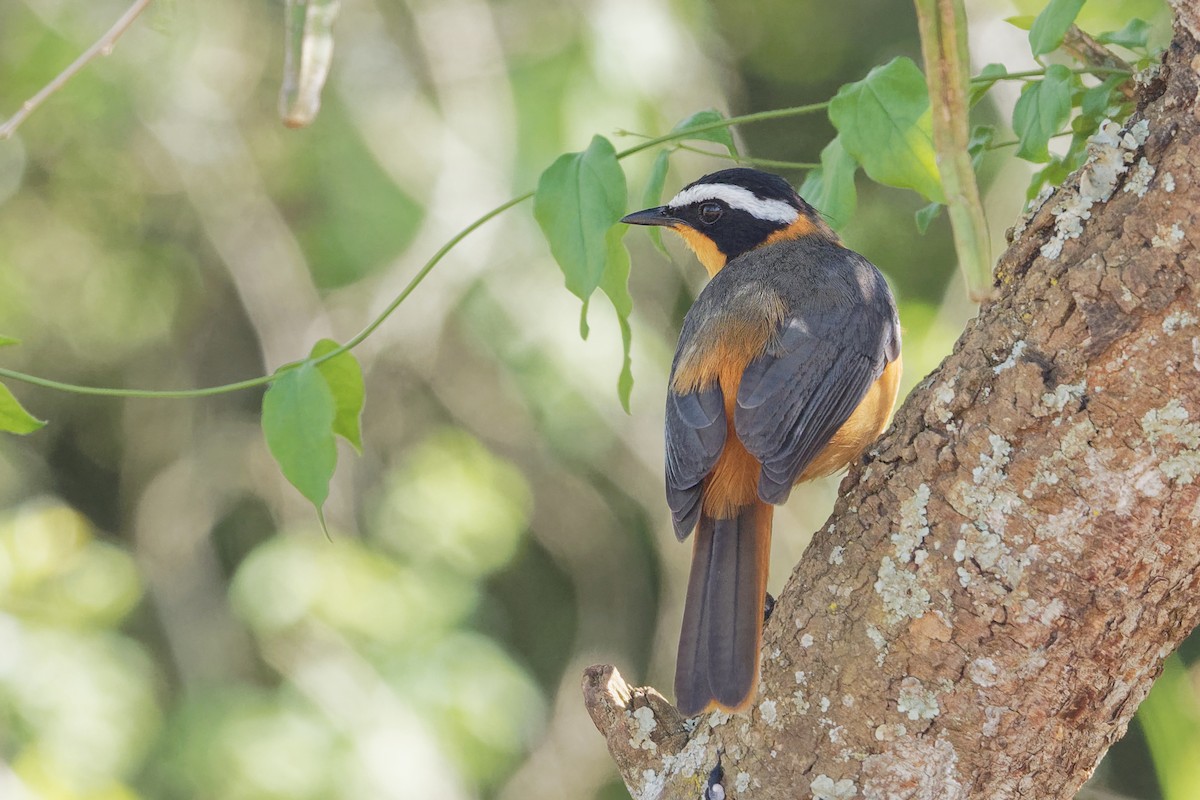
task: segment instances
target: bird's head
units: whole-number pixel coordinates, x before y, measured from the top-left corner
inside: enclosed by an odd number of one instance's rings
[[[687,186],[665,205],[633,213],[621,219],[624,223],[667,227],[679,234],[709,272],[714,275],[730,260],[752,249],[781,240],[817,234],[837,241],[832,231],[811,205],[802,199],[787,181],[778,176],[749,168],[732,168],[705,175]]]

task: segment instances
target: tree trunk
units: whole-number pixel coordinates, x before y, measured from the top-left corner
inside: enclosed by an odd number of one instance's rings
[[[1200,50],[1190,30],[1193,8],[1180,10],[1180,23],[1160,73],[1140,81],[1139,110],[1123,130],[1112,124],[1093,141],[1089,163],[1018,227],[996,270],[996,299],[984,306],[939,369],[914,390],[865,466],[846,476],[835,512],[790,577],[765,631],[760,698],[746,715],[710,714],[691,726],[653,689],[629,690],[612,667],[592,667],[583,678],[587,705],[634,797],[697,800],[719,756],[727,798],[894,799],[1071,798],[1125,727],[1169,655],[1200,620],[1200,275],[1200,109],[1197,98]]]

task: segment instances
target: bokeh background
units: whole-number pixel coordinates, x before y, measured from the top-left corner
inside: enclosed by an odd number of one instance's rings
[[[24,404],[51,424],[31,437],[0,437],[0,796],[3,800],[175,798],[464,798],[616,800],[627,796],[581,703],[579,676],[588,663],[616,663],[630,680],[669,687],[689,549],[673,541],[661,492],[662,393],[678,326],[704,275],[674,241],[665,259],[633,231],[634,378],[632,415],[616,401],[620,334],[604,300],[594,303],[590,340],[578,338],[578,302],[566,292],[526,204],[467,239],[356,353],[366,368],[365,453],[343,448],[327,512],[331,538],[271,462],[257,425],[261,390],[179,402],[82,397],[11,383]],[[0,333],[24,341],[0,353],[6,366],[61,380],[104,386],[187,389],[258,376],[305,354],[319,337],[348,338],[384,307],[436,248],[476,216],[526,189],[561,151],[582,149],[593,133],[659,133],[704,107],[739,113],[819,101],[896,54],[920,60],[915,21],[908,3],[699,0],[344,0],[325,105],[311,129],[285,130],[275,113],[282,59],[282,2],[159,0],[107,57],[90,66],[0,146]],[[859,181],[860,206],[844,237],[885,271],[900,299],[908,388],[937,364],[973,312],[957,276],[945,218],[921,237],[912,223],[919,197]],[[1200,646],[1185,647],[1087,790],[1092,798],[1200,798]],[[97,38],[126,7],[119,0],[0,0],[0,115],[12,112]],[[777,517],[772,589],[777,590],[832,506],[837,479],[800,489]],[[1030,67],[1025,34],[1002,21],[1041,4],[971,0],[974,63]],[[740,129],[743,151],[766,158],[813,162],[833,129],[818,115]],[[995,252],[1021,205],[1031,168],[999,150],[984,165]],[[1080,22],[1091,31],[1118,29],[1132,15],[1155,20],[1160,44],[1170,35],[1159,0],[1091,0]],[[667,192],[727,162],[684,151],[674,157]],[[982,120],[1009,118],[1018,87],[1002,85],[979,111]],[[629,158],[631,207],[637,207],[652,155]]]

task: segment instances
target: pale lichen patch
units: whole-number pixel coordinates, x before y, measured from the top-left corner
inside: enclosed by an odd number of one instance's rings
[[[1144,145],[1149,137],[1149,121],[1143,118],[1132,125],[1123,138],[1125,145],[1128,149],[1135,149]]]
[[[678,775],[687,778],[706,775],[718,756],[710,744],[709,732],[702,730],[694,735],[680,753],[663,755],[662,764],[663,770],[660,774],[648,769],[643,772],[643,785],[636,795],[639,800],[656,800],[661,797],[669,776]],[[734,755],[732,748],[726,751]]]
[[[877,727],[874,732],[874,738],[879,741],[893,741],[907,735],[907,727],[899,722],[894,724],[884,724]]]
[[[920,680],[911,676],[902,679],[898,699],[898,711],[902,714],[906,714],[910,720],[927,719],[933,719],[941,712],[936,693],[926,688]]]
[[[994,485],[999,483],[1004,477],[1003,469],[1008,463],[1012,449],[1011,445],[1001,437],[995,434],[990,434],[988,439],[993,452],[981,454],[981,461],[980,466],[975,467],[972,472],[974,483],[978,485]]]
[[[1034,475],[1027,488],[1021,493],[1028,499],[1032,499],[1036,488],[1043,485],[1048,486],[1053,486],[1058,484],[1060,480],[1059,474],[1055,471],[1048,468],[1044,465],[1040,465],[1035,468]]]
[[[992,737],[998,733],[999,727],[1005,713],[1011,711],[1005,707],[997,706],[986,706],[984,710],[985,718],[985,723],[981,731],[984,736]]]
[[[661,774],[651,769],[644,769],[642,775],[642,783],[641,790],[638,794],[638,800],[653,800],[660,797],[665,787],[665,774]]]
[[[885,752],[869,756],[863,761],[861,790],[864,798],[879,799],[903,798],[907,800],[965,800],[967,794],[960,780],[957,765],[958,757],[953,745],[942,736],[935,741],[924,738],[901,738],[894,741]]]
[[[953,402],[955,395],[954,389],[957,376],[954,376],[937,387],[933,392],[933,401],[930,407],[933,417],[938,422],[944,424],[948,423],[954,418],[948,407]]]
[[[800,714],[806,714],[810,709],[810,704],[806,699],[802,690],[798,689],[793,693],[793,702]]]
[[[1025,497],[1032,498],[1037,487],[1043,485],[1052,486],[1058,484],[1062,475],[1069,475],[1074,471],[1081,460],[1094,450],[1093,443],[1099,432],[1087,417],[1072,425],[1062,436],[1058,450],[1038,462],[1034,469],[1034,476],[1023,493]]]
[[[930,490],[927,484],[921,483],[912,496],[903,503],[900,510],[899,530],[891,535],[891,540],[895,546],[896,557],[904,564],[913,561],[915,553],[929,533],[927,514],[927,507],[930,497]]]
[[[963,563],[968,560],[978,566],[981,571],[994,575],[1008,587],[1016,586],[1029,562],[1028,556],[1023,555],[1019,557],[1013,556],[1011,549],[998,534],[988,530],[982,530],[972,525],[963,524],[960,529],[960,536],[953,555],[956,562]],[[970,584],[971,574],[961,566],[957,571],[961,585],[965,587]]]
[[[878,652],[876,662],[878,666],[882,666],[886,658],[888,652],[888,648],[886,639],[881,631],[873,625],[867,625],[865,629],[868,638],[872,643]]]
[[[1177,484],[1186,485],[1193,483],[1200,472],[1200,453],[1193,451],[1186,451],[1163,461],[1159,468],[1163,475]]]
[[[1028,225],[1054,193],[1053,186],[1046,185],[1042,187],[1038,194],[1027,203],[1024,210],[1013,227],[1011,237],[1014,241],[1024,232]]]
[[[1073,384],[1059,384],[1053,392],[1044,393],[1041,398],[1042,403],[1049,411],[1060,414],[1069,402],[1078,402],[1082,397],[1086,388],[1086,380]]]
[[[1139,87],[1148,87],[1160,77],[1163,68],[1162,63],[1156,62],[1133,75],[1135,84]]]
[[[1194,326],[1200,319],[1194,314],[1186,310],[1178,310],[1167,315],[1164,319],[1161,326],[1163,331],[1169,335],[1172,334],[1185,327]]]
[[[1066,612],[1066,605],[1060,598],[1054,598],[1042,608],[1038,619],[1044,626],[1049,626]]]
[[[974,564],[980,572],[993,576],[1000,583],[989,588],[998,593],[1018,582],[1031,558],[1029,554],[1014,555],[1011,546],[1003,539],[1007,524],[1021,506],[1021,500],[1017,495],[1003,487],[1008,479],[1005,472],[1013,446],[997,434],[990,434],[988,439],[992,452],[980,454],[980,463],[972,471],[972,483],[961,482],[953,487],[947,498],[954,508],[971,521],[960,526],[960,537],[955,546],[953,557],[960,565],[956,570],[961,586],[969,587],[974,574],[968,567]],[[1030,491],[1037,485],[1037,476],[1028,487]],[[1048,474],[1042,477],[1042,482],[1052,482]]]
[[[630,739],[630,745],[635,749],[642,749],[656,752],[657,746],[651,737],[652,732],[657,728],[658,723],[651,708],[646,705],[635,709],[632,713],[635,723]]]
[[[1180,449],[1160,462],[1158,467],[1163,476],[1177,484],[1191,484],[1200,474],[1200,425],[1191,422],[1189,413],[1177,398],[1173,398],[1162,408],[1149,410],[1141,419],[1141,427],[1155,455],[1159,455],[1158,448],[1168,438],[1178,443]]]
[[[1055,221],[1054,237],[1042,246],[1041,253],[1046,258],[1058,258],[1067,239],[1077,238],[1081,234],[1084,222],[1091,217],[1091,207],[1110,198],[1122,176],[1129,171],[1137,149],[1145,142],[1149,127],[1143,119],[1124,133],[1116,122],[1105,120],[1089,141],[1087,147],[1088,158],[1082,169],[1078,189],[1061,191],[1052,210]],[[1148,163],[1149,177],[1153,177],[1153,169]]]
[[[844,563],[845,546],[838,545],[833,547],[828,558],[828,563],[831,565],[840,565]]]
[[[1157,224],[1157,233],[1152,237],[1151,244],[1154,248],[1172,247],[1182,242],[1185,238],[1185,234],[1179,222],[1174,222],[1168,227],[1161,224]]]
[[[849,779],[842,779],[837,781],[824,774],[819,774],[812,781],[810,785],[813,800],[850,800],[858,795],[858,790],[853,780]]]
[[[1005,360],[993,367],[993,373],[999,374],[1015,366],[1017,362],[1023,354],[1028,344],[1023,340],[1018,340],[1013,346],[1008,356]]]
[[[764,722],[768,725],[774,727],[778,721],[776,705],[775,701],[770,699],[764,699],[759,705],[759,712]]]
[[[990,687],[996,684],[996,680],[999,670],[995,663],[991,658],[983,657],[978,657],[972,661],[968,667],[967,672],[968,677],[977,685],[984,687]]]
[[[1174,193],[1176,184],[1174,176],[1169,172],[1165,172],[1162,177],[1161,184],[1164,191],[1168,193]]]
[[[1124,188],[1124,192],[1133,192],[1139,197],[1143,197],[1148,190],[1149,185],[1155,174],[1155,168],[1149,163],[1145,157],[1142,157],[1134,168]]]
[[[882,600],[885,615],[889,622],[895,623],[907,617],[915,618],[920,616],[929,608],[931,599],[929,592],[920,584],[916,575],[902,568],[898,569],[894,560],[886,555],[882,559],[878,574],[878,578],[873,587]]]
[[[726,712],[717,710],[711,713],[708,722],[710,728],[714,728],[719,727],[727,723],[731,719],[731,715]]]
[[[746,792],[750,785],[751,777],[747,772],[742,771],[737,774],[734,783],[734,787],[739,794]]]
[[[1059,550],[1068,553],[1079,553],[1084,549],[1085,541],[1080,532],[1089,516],[1089,509],[1087,503],[1080,500],[1058,513],[1048,515],[1035,529],[1035,537],[1044,541],[1056,541]],[[1062,561],[1067,556],[1060,554],[1057,560]]]

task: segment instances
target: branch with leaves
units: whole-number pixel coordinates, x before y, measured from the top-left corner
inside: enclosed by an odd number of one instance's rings
[[[980,160],[995,145],[992,126],[974,126],[964,144],[972,170],[966,169],[961,120],[944,110],[949,97],[962,97],[965,58],[951,72],[955,83],[932,81],[939,118],[956,126],[941,133],[933,126],[927,76],[911,59],[897,58],[844,87],[829,101],[726,118],[712,109],[693,114],[665,133],[618,152],[606,137],[596,136],[586,150],[561,156],[542,175],[536,190],[515,197],[480,216],[440,247],[381,314],[346,342],[319,341],[307,358],[264,375],[224,385],[193,389],[163,390],[81,386],[0,367],[0,377],[74,394],[165,399],[197,398],[266,386],[262,423],[268,444],[287,479],[321,511],[336,464],[335,437],[339,435],[361,448],[357,419],[364,399],[360,366],[350,352],[383,324],[452,249],[479,227],[529,199],[569,290],[583,302],[579,332],[587,337],[589,301],[598,288],[611,300],[620,325],[624,358],[617,382],[618,398],[627,410],[633,383],[631,351],[633,302],[628,290],[630,259],[623,240],[627,227],[616,223],[627,210],[628,185],[621,161],[638,153],[656,154],[642,196],[642,206],[661,202],[672,152],[705,143],[723,148],[716,156],[763,166],[810,168],[799,191],[840,230],[854,215],[857,203],[856,178],[859,169],[878,184],[916,192],[931,203],[916,215],[922,232],[947,202],[951,202],[960,258],[970,286],[978,288],[985,270],[981,265],[981,222],[969,199]],[[1048,163],[1030,186],[1030,193],[1081,164],[1087,139],[1105,118],[1122,118],[1131,110],[1124,93],[1132,76],[1124,69],[1086,64],[1073,68],[1058,64],[1016,73],[993,63],[968,81],[967,106],[975,106],[999,80],[1025,82],[1013,119],[1018,158]],[[288,74],[281,103],[301,117],[315,113],[314,96],[324,84],[335,3],[324,0],[297,0],[289,4]],[[794,164],[744,157],[738,150],[730,132],[733,126],[804,116],[824,111],[838,133],[821,151],[818,164]],[[1031,25],[1030,42],[1036,55],[1060,47],[1081,3],[1054,0]],[[1130,51],[1136,69],[1151,62],[1146,24],[1135,20],[1121,30],[1093,37],[1100,46],[1116,45]],[[45,424],[23,408],[8,389],[0,385],[0,430],[27,435]],[[1062,134],[1073,137],[1065,156],[1050,156],[1049,140]],[[958,19],[940,47],[958,46],[964,31]],[[650,231],[656,247],[663,247],[657,230]]]

